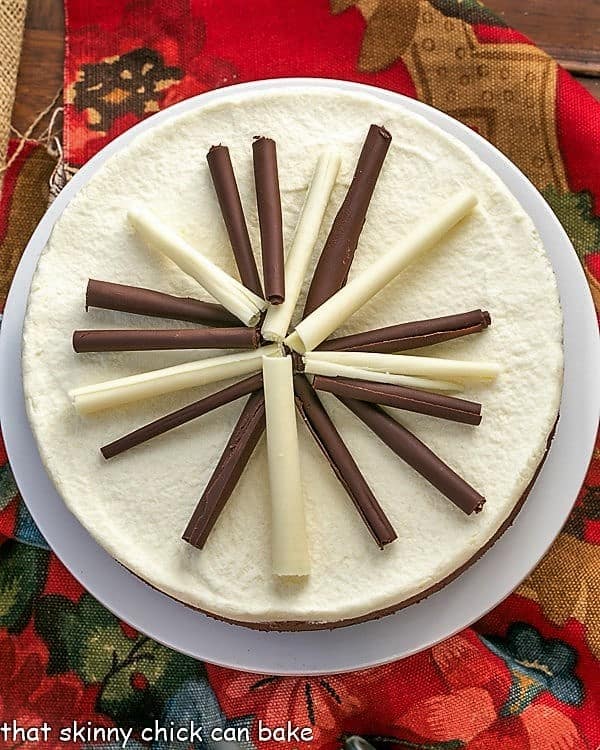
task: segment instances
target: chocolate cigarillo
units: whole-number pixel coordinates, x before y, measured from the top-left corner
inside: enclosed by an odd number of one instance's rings
[[[347,398],[340,398],[341,402],[372,430],[386,445],[450,500],[467,515],[481,511],[486,499],[481,495],[447,465],[411,432],[377,406],[366,402]]]
[[[216,392],[141,427],[114,441],[100,449],[105,459],[110,459],[128,450],[208,413],[226,404],[260,389],[262,385],[262,373],[258,373],[233,385]]]
[[[177,329],[166,330],[148,329],[79,330],[73,333],[73,350],[78,353],[91,352],[140,351],[195,349],[256,349],[260,343],[260,334],[257,328],[236,327],[232,328]]]
[[[86,311],[91,307],[153,317],[170,319],[220,327],[243,326],[238,318],[221,305],[185,297],[179,297],[145,288],[90,279],[86,291]]]
[[[360,400],[466,424],[479,425],[481,421],[481,404],[463,399],[430,392],[400,385],[340,377],[317,376],[313,379],[313,387],[317,390],[328,392],[340,397]]]
[[[284,257],[282,215],[277,162],[276,145],[272,139],[261,136],[255,138],[252,145],[257,206],[260,229],[265,297],[273,305],[281,305],[285,298]]]
[[[193,514],[181,538],[193,546],[202,549],[227,501],[232,493],[265,429],[265,401],[262,389],[250,396],[232,432],[228,442]]]
[[[478,309],[468,312],[430,319],[409,322],[358,333],[327,340],[318,346],[317,350],[328,351],[339,351],[395,353],[427,346],[480,332],[491,324],[491,315],[486,311]]]
[[[372,536],[380,548],[394,541],[397,537],[396,532],[372,492],[360,470],[318,397],[304,375],[294,375],[294,390],[297,409],[338,479],[348,494]]]
[[[230,157],[229,150],[226,146],[216,145],[211,147],[207,155],[207,160],[213,183],[242,283],[259,297],[263,297],[263,292],[258,271],[252,249],[238,188]]]
[[[308,315],[345,284],[363,226],[366,218],[367,212],[392,136],[383,126],[371,125],[361,151],[350,187],[336,216],[315,270],[304,308],[304,316]]]

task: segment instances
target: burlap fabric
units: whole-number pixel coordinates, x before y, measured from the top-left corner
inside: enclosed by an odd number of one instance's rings
[[[9,133],[10,122],[14,98],[18,67],[22,42],[27,0],[0,0],[0,165],[4,165]],[[0,173],[0,189],[2,185],[3,169]]]

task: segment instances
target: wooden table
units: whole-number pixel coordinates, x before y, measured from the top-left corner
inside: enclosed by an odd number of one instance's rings
[[[530,37],[576,75],[584,86],[600,100],[600,0],[535,0],[485,0],[487,5],[510,24]],[[29,0],[26,29],[13,118],[13,122],[17,130],[24,131],[38,113],[48,105],[62,83],[64,28],[62,0]]]

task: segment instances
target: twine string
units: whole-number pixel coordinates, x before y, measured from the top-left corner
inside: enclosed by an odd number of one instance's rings
[[[62,107],[55,109],[57,103],[62,94],[62,86],[56,93],[51,101],[35,118],[23,134],[11,125],[10,130],[19,137],[19,142],[14,152],[4,165],[0,166],[0,176],[4,174],[14,163],[17,159],[28,141],[33,141],[37,143],[46,143],[52,139],[52,129],[55,125],[58,111],[62,112]],[[53,112],[50,122],[48,126],[39,139],[33,138],[35,130],[49,113]]]

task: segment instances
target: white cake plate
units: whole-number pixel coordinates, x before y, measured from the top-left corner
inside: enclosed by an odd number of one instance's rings
[[[141,122],[108,145],[71,180],[46,213],[32,237],[17,270],[7,302],[0,340],[1,379],[0,384],[0,411],[5,442],[17,484],[38,527],[61,560],[84,587],[115,614],[158,641],[201,660],[244,670],[289,675],[341,672],[385,663],[418,652],[470,625],[509,595],[537,564],[564,525],[583,481],[592,454],[598,423],[600,396],[597,380],[600,369],[600,344],[594,308],[582,268],[569,240],[553,212],[527,178],[493,146],[461,123],[418,101],[384,90],[354,83],[321,79],[278,79],[237,85],[188,99]],[[39,256],[64,208],[107,160],[143,132],[185,112],[247,92],[307,86],[334,91],[358,92],[407,107],[463,142],[497,173],[535,222],[556,273],[564,316],[565,376],[558,429],[540,476],[514,524],[483,557],[454,581],[424,601],[379,620],[330,631],[268,633],[223,623],[193,610],[148,586],[110,557],[69,512],[45,472],[25,412],[21,365],[22,329],[30,285]]]

